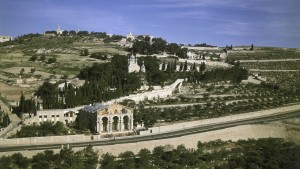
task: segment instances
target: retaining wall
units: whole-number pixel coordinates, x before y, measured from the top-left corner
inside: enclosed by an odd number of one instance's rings
[[[97,151],[100,155],[104,154],[108,152],[116,156],[123,152],[128,151],[133,151],[136,155],[141,149],[146,148],[152,151],[155,147],[168,145],[168,147],[175,148],[179,145],[184,144],[186,148],[192,148],[196,149],[198,141],[205,142],[220,139],[224,141],[230,140],[235,141],[242,139],[245,140],[251,138],[251,139],[266,138],[272,137],[275,138],[282,138],[287,139],[286,130],[284,126],[276,125],[246,125],[244,126],[240,126],[219,130],[202,133],[173,138],[158,140],[147,141],[132,143],[112,145],[98,146],[93,147],[95,151]],[[31,157],[36,154],[44,150],[32,150],[30,151],[21,151],[22,154],[27,157]],[[18,152],[0,152],[0,156],[7,155],[11,155]],[[75,151],[78,151],[84,148],[74,148],[70,147]],[[53,150],[55,153],[59,153],[60,149],[55,149]]]
[[[100,136],[98,135],[89,136],[83,135],[66,135],[64,136],[56,136],[38,137],[20,138],[4,139],[0,139],[0,146],[13,145],[22,145],[47,144],[64,144],[76,142],[90,141],[95,140],[100,140]],[[93,136],[93,140],[92,138]]]
[[[267,115],[277,114],[282,113],[286,113],[290,111],[293,111],[300,110],[300,105],[292,105],[294,106],[289,106],[273,109],[257,111],[255,112],[245,113],[233,115],[223,117],[208,119],[199,120],[195,121],[180,123],[178,123],[170,125],[155,127],[150,128],[146,131],[140,131],[141,136],[142,135],[147,135],[151,134],[150,131],[152,131],[152,133],[157,133],[168,132],[177,130],[181,130],[185,128],[189,128],[193,127],[215,123],[227,122],[235,120],[239,120],[248,118],[261,117]]]

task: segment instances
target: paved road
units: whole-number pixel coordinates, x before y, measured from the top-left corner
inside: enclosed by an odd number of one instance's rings
[[[252,118],[221,123],[217,123],[206,125],[202,125],[191,128],[188,128],[181,130],[166,133],[162,133],[142,136],[132,136],[124,137],[113,139],[104,139],[100,141],[94,141],[74,143],[69,144],[70,147],[85,147],[88,145],[99,146],[119,144],[132,143],[144,141],[163,139],[178,137],[188,135],[216,130],[242,125],[250,124],[265,123],[295,117],[300,117],[300,111],[293,111],[295,112],[284,113],[286,114],[271,115],[260,117]],[[60,144],[52,144],[50,145],[36,145],[4,146],[0,147],[0,152],[16,151],[37,150],[56,149],[60,149],[62,145]]]
[[[239,60],[240,63],[253,62],[282,62],[291,61],[295,61],[300,60],[300,59],[273,59],[271,60]]]
[[[254,72],[299,72],[300,70],[277,70],[279,69],[273,70],[268,70],[254,69],[249,69],[249,71]]]

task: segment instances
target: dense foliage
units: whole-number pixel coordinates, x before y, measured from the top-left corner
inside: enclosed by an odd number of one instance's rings
[[[108,55],[102,52],[94,52],[96,53],[92,53],[90,56],[90,58],[93,58],[101,60],[107,60],[108,59]]]
[[[143,60],[146,68],[146,74],[144,75],[137,73],[128,73],[128,62],[126,56],[116,55],[111,59],[111,62],[102,64],[95,63],[92,67],[88,67],[82,70],[79,75],[79,78],[87,80],[83,87],[75,88],[71,85],[66,84],[63,91],[58,91],[57,84],[53,84],[46,82],[40,87],[36,93],[43,101],[43,105],[45,109],[50,109],[72,107],[96,102],[100,102],[109,100],[132,93],[139,89],[141,84],[141,77],[144,77],[150,86],[157,85],[165,86],[165,83],[170,83],[179,78],[188,79],[188,82],[195,83],[217,81],[225,81],[229,80],[235,83],[239,83],[242,79],[246,79],[248,71],[238,66],[227,69],[217,69],[203,73],[205,66],[204,64],[200,66],[200,72],[195,71],[195,65],[192,66],[192,71],[175,72],[177,61],[168,64],[168,68],[164,71],[159,71],[159,60],[155,57],[148,56],[138,59],[138,64],[141,65]],[[181,63],[181,66],[185,71],[187,67],[187,63]]]
[[[205,88],[210,93],[205,93],[203,97],[198,97],[180,96],[177,98],[159,99],[152,101],[148,101],[151,107],[141,107],[135,111],[135,115],[134,119],[137,124],[143,122],[145,126],[150,127],[162,121],[167,122],[213,118],[235,114],[251,112],[270,109],[288,105],[299,102],[300,95],[287,93],[279,89],[269,88],[269,86],[261,85],[237,85],[225,88],[224,86],[216,87],[213,84]],[[210,94],[229,95],[224,97],[209,97]],[[175,107],[167,107],[172,104]]]
[[[97,123],[97,113],[93,113],[85,112],[81,110],[79,110],[79,112],[75,121],[75,127],[79,129],[79,130],[83,130],[88,129],[92,132],[96,132],[96,128],[95,127]]]
[[[144,55],[161,54],[164,52],[165,52],[171,55],[175,55],[181,58],[187,58],[187,53],[188,49],[186,48],[181,48],[181,46],[175,43],[173,43],[167,44],[167,41],[161,38],[153,38],[151,42],[147,35],[145,38],[142,36],[133,42],[133,47],[128,50],[133,51],[136,53],[139,53]]]
[[[64,90],[59,92],[58,88],[58,84],[52,84],[46,81],[39,88],[35,94],[40,97],[43,101],[43,107],[46,109],[64,108],[73,107],[80,105],[88,104],[96,102],[100,102],[110,100],[127,94],[137,90],[140,86],[140,73],[128,73],[127,66],[127,58],[124,56],[117,55],[112,58],[110,63],[99,64],[97,63],[90,67],[85,68],[80,72],[79,77],[86,80],[85,84],[82,87],[76,88],[74,86],[65,84]]]
[[[17,132],[16,137],[29,137],[44,136],[61,135],[65,135],[68,133],[68,129],[66,128],[62,122],[56,122],[55,124],[51,122],[45,121],[47,122],[43,122],[39,125],[34,124],[32,125],[26,125],[22,127],[20,131]]]
[[[34,100],[30,99],[25,99],[25,97],[22,92],[20,99],[19,105],[14,112],[16,112],[19,117],[21,118],[23,114],[24,113],[28,113],[34,115],[36,115],[36,108]]]
[[[273,169],[277,168],[294,169],[299,168],[300,164],[300,147],[292,143],[284,141],[283,139],[271,138],[265,138],[267,139],[249,140],[242,140],[235,142],[217,140],[203,143],[198,141],[197,150],[186,148],[183,144],[174,149],[170,146],[165,147],[161,146],[155,147],[152,152],[147,149],[143,149],[137,154],[132,153],[134,152],[128,151],[122,153],[117,157],[108,153],[103,155],[100,161],[102,169],[109,169],[114,168],[118,169],[149,168],[153,169],[160,168],[199,168],[208,169],[212,168],[221,169],[238,168],[253,169],[251,168]]]
[[[21,153],[17,153],[10,156],[2,156],[0,159],[0,168],[3,169],[60,169],[92,169],[96,168],[98,161],[97,153],[93,150],[92,146],[89,146],[75,153],[72,149],[61,149],[59,153],[55,154],[52,150],[45,150],[44,152],[36,154],[31,158],[24,157]]]

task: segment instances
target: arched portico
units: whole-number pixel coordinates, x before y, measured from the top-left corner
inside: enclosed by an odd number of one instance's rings
[[[123,119],[124,130],[129,130],[129,117],[128,116],[124,116]]]
[[[99,134],[103,133],[111,133],[109,134],[124,132],[128,132],[132,131],[133,127],[133,109],[116,103],[109,106],[104,106],[98,111],[97,112],[97,126],[95,126],[96,129]]]
[[[113,125],[112,128],[113,131],[119,131],[119,127],[120,129],[119,124],[119,117],[117,116],[115,116],[111,119],[113,120],[112,125]]]
[[[100,125],[101,128],[102,126],[102,130],[100,128],[99,132],[102,132],[100,131],[105,132],[109,132],[108,129],[108,125],[109,119],[107,117],[103,117],[100,122],[101,123]],[[101,127],[101,125],[102,123],[102,125]]]

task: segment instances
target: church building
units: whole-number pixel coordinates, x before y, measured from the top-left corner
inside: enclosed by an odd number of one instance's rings
[[[146,71],[144,64],[144,62],[142,62],[142,66],[140,66],[137,64],[137,60],[136,56],[132,55],[134,54],[132,53],[128,60],[128,73],[136,72],[140,72],[141,71],[143,73],[147,72]]]
[[[126,133],[134,131],[133,130],[133,109],[119,104],[118,103],[114,103],[109,105],[105,105],[100,103],[97,103],[91,106],[85,106],[82,110],[83,112],[95,114],[96,118],[96,123],[95,127],[96,131],[100,134]]]

